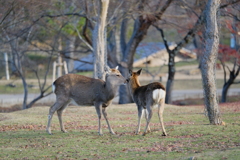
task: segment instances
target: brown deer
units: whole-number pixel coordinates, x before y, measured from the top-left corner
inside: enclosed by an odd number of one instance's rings
[[[61,131],[66,132],[62,120],[62,114],[64,109],[67,108],[68,104],[72,102],[73,103],[78,105],[85,106],[94,105],[98,116],[98,121],[99,127],[98,129],[99,135],[102,135],[101,120],[101,115],[103,114],[108,126],[110,133],[115,134],[110,125],[108,121],[107,116],[106,109],[108,105],[110,105],[117,92],[119,86],[126,83],[126,79],[122,76],[117,67],[115,69],[111,69],[106,75],[106,82],[102,80],[98,79],[91,78],[80,75],[72,74],[67,74],[56,79],[53,85],[53,91],[56,95],[56,101],[53,106],[49,109],[48,122],[46,130],[51,135],[51,123],[52,117],[55,111],[57,111],[57,113],[60,125]]]
[[[162,84],[158,82],[154,82],[141,87],[138,77],[141,73],[142,69],[141,69],[136,72],[129,71],[130,75],[128,79],[127,80],[130,92],[134,101],[136,104],[138,108],[138,126],[135,134],[139,134],[140,130],[141,120],[144,109],[145,111],[145,115],[147,123],[146,122],[146,127],[143,134],[144,136],[147,132],[147,129],[150,133],[150,129],[149,124],[152,117],[152,109],[154,105],[158,105],[158,115],[160,123],[162,127],[163,132],[162,136],[166,136],[167,134],[164,127],[163,120],[163,114],[165,102],[165,88]]]

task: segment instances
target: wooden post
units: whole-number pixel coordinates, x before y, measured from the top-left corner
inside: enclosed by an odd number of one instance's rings
[[[67,65],[65,61],[63,63],[62,56],[59,52],[58,57],[57,63],[55,60],[53,63],[53,81],[54,83],[55,79],[61,77],[62,75],[62,67],[64,67],[65,74],[69,74],[68,73]],[[59,50],[61,53],[62,49],[61,39],[60,37],[59,44]],[[57,68],[57,77],[56,76],[56,66]]]
[[[6,79],[9,80],[10,79],[9,72],[8,59],[8,57],[7,53],[4,53],[5,65]]]
[[[54,61],[53,64],[53,83],[55,81],[56,77],[56,67],[57,69],[57,78],[61,76],[62,76],[62,67],[64,67],[64,70],[65,74],[68,74],[68,70],[66,61],[62,62],[61,63],[62,59],[63,58],[58,58],[58,62]]]
[[[57,74],[57,78],[62,76],[62,58],[60,54],[58,55],[58,59],[57,68],[58,66]]]
[[[63,63],[65,74],[68,74],[68,70],[66,61],[63,62]]]
[[[53,65],[53,83],[55,81],[56,77],[56,62],[54,60]]]

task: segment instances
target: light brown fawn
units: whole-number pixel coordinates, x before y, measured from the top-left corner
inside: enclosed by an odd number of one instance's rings
[[[166,93],[165,92],[165,88],[162,84],[158,82],[154,82],[141,87],[138,77],[141,73],[142,69],[141,69],[136,72],[129,71],[130,75],[128,79],[127,79],[130,92],[135,103],[136,103],[138,110],[138,126],[135,134],[139,134],[140,130],[141,120],[143,112],[145,109],[146,125],[143,135],[147,134],[147,129],[150,133],[150,129],[149,124],[152,117],[152,109],[154,105],[158,105],[158,115],[160,123],[162,127],[163,132],[162,136],[167,136],[167,134],[164,127],[163,118],[163,114],[165,102],[165,97]]]
[[[73,103],[78,105],[85,106],[94,105],[98,116],[98,121],[99,127],[98,129],[99,135],[102,135],[101,120],[101,115],[103,114],[108,126],[110,133],[115,134],[110,125],[108,121],[106,110],[107,106],[110,105],[118,90],[118,86],[126,83],[126,79],[122,76],[117,67],[115,69],[111,69],[106,75],[106,82],[102,80],[98,79],[91,78],[80,75],[72,74],[68,74],[58,78],[53,84],[53,91],[56,95],[56,101],[53,106],[49,109],[48,122],[46,130],[51,135],[51,123],[52,117],[55,111],[57,111],[57,113],[61,129],[61,131],[66,132],[62,120],[62,116],[63,110],[67,107],[69,103],[73,102]]]

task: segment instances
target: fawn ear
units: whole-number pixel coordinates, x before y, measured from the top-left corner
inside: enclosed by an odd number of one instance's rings
[[[117,71],[119,67],[117,66],[115,68]]]
[[[129,74],[132,75],[132,70],[129,70]]]
[[[140,75],[142,71],[142,67],[141,69],[137,71],[137,75]]]

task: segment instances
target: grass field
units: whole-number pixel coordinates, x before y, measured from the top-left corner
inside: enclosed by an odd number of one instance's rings
[[[103,136],[97,135],[97,118],[94,107],[80,107],[70,106],[64,114],[63,119],[68,133],[62,133],[59,128],[59,125],[56,113],[53,118],[52,127],[53,135],[48,135],[45,130],[46,126],[49,107],[44,106],[40,107],[35,107],[30,109],[8,113],[0,113],[0,159],[94,159],[183,159],[226,159],[237,160],[240,156],[240,111],[239,102],[227,103],[220,106],[222,118],[227,125],[221,126],[210,125],[208,120],[203,113],[203,106],[181,106],[167,105],[164,114],[164,119],[166,131],[169,135],[165,137],[161,136],[161,132],[156,112],[153,116],[150,126],[153,131],[145,136],[134,134],[137,123],[137,110],[135,104],[121,105],[112,105],[108,110],[108,116],[113,129],[117,135],[111,135],[108,130],[104,119],[103,122]],[[143,117],[141,131],[143,131],[145,123],[145,119]]]

